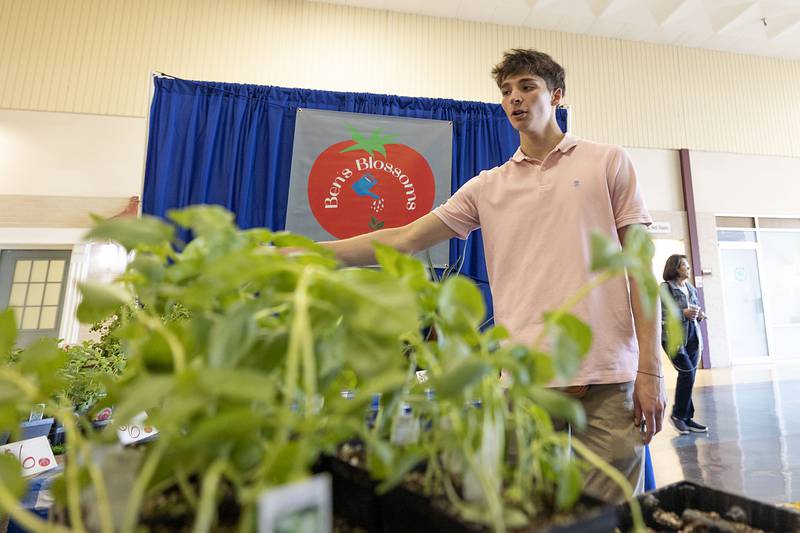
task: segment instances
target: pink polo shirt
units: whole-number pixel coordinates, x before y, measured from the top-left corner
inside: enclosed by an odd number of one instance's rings
[[[617,229],[632,224],[651,224],[630,157],[621,147],[589,142],[567,134],[554,150],[542,161],[526,157],[520,149],[503,165],[481,173],[464,184],[448,201],[433,212],[463,240],[476,228],[482,229],[485,256],[494,305],[495,321],[507,327],[516,342],[531,343],[541,330],[543,312],[555,309],[590,279],[590,234],[599,230],[619,245]],[[635,335],[628,287],[625,278],[618,277],[597,288],[572,311],[589,324],[593,332],[592,346],[577,376],[563,385],[627,382],[635,379],[638,362],[638,346]]]

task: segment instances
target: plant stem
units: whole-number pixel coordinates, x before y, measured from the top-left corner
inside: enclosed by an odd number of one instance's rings
[[[290,336],[287,354],[287,400],[290,406],[294,400],[301,363],[303,365],[305,397],[305,416],[311,415],[310,404],[315,394],[315,365],[308,313],[308,288],[310,273],[310,269],[306,268],[301,276],[293,295],[294,313],[290,330]]]
[[[613,278],[615,274],[609,271],[604,271],[582,286],[559,307],[550,315],[555,319],[568,312],[589,294],[592,290]],[[532,346],[536,347],[541,346],[541,344],[547,334],[547,328],[543,328],[533,342]]]
[[[218,486],[224,470],[226,466],[226,461],[222,459],[218,459],[212,463],[203,478],[201,495],[197,515],[192,533],[202,533],[210,531],[213,524],[214,517],[216,513],[216,503],[215,499]]]
[[[475,475],[479,483],[484,494],[485,500],[490,512],[493,530],[499,533],[505,533],[506,529],[503,514],[503,506],[499,495],[500,487],[495,487],[489,478],[483,465],[479,465],[474,456],[473,452],[465,443],[472,442],[471,438],[466,439],[461,439],[461,446],[463,455],[468,467]],[[450,413],[451,422],[456,422],[457,418],[454,413]],[[485,410],[489,406],[484,406]],[[457,427],[454,423],[454,428]]]
[[[173,332],[169,330],[159,318],[155,318],[150,316],[144,312],[140,310],[139,317],[144,324],[161,335],[167,343],[173,358],[174,372],[176,375],[181,373],[184,369],[186,365],[186,357],[184,348],[179,339],[175,336]]]
[[[8,381],[16,386],[31,399],[36,398],[39,392],[37,387],[33,383],[26,379],[19,373],[8,368],[0,368],[0,379]]]
[[[73,462],[80,452],[83,462],[86,466],[95,489],[101,532],[106,533],[113,533],[113,519],[105,483],[101,472],[90,456],[91,448],[86,445],[70,410],[62,407],[58,415],[63,424],[70,441],[68,449],[67,462]],[[70,447],[74,452],[74,457],[71,452]]]
[[[198,503],[197,496],[189,483],[183,468],[179,467],[176,470],[176,481],[181,492],[184,497],[193,509],[196,509]]]
[[[601,458],[586,446],[573,436],[570,443],[577,453],[617,484],[622,490],[630,506],[634,532],[643,532],[647,531],[644,522],[638,500],[633,494],[633,489],[625,477],[617,470]]]
[[[32,533],[44,533],[48,532],[59,533],[70,533],[69,529],[63,527],[43,520],[33,513],[24,508],[12,493],[4,485],[0,484],[0,509],[4,509],[13,520]]]
[[[80,500],[80,483],[78,465],[78,458],[80,446],[79,442],[80,436],[72,442],[68,441],[65,462],[65,476],[67,495],[67,505],[69,514],[70,522],[76,531],[85,531],[82,518]],[[73,434],[77,434],[77,429],[71,413],[65,413],[63,421],[64,427],[71,440]]]
[[[123,521],[122,533],[133,533],[136,527],[145,491],[150,480],[153,475],[166,447],[166,440],[157,440],[143,464],[131,490]]]

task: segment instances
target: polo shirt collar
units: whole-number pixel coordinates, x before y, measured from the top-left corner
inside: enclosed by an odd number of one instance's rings
[[[571,149],[578,144],[579,138],[567,133],[558,144],[553,151],[560,151],[565,154]],[[520,163],[526,160],[534,161],[535,159],[527,156],[523,153],[520,145],[511,158],[514,162]]]

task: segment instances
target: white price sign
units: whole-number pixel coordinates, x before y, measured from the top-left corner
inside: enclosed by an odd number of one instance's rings
[[[41,436],[34,438],[16,442],[6,445],[0,446],[0,453],[11,455],[17,458],[22,466],[22,472],[23,476],[28,477],[56,468],[57,464],[48,440],[46,436]]]
[[[158,430],[154,427],[146,423],[147,414],[143,412],[134,417],[130,424],[118,427],[117,432],[118,438],[122,445],[127,445],[152,439],[158,434]]]

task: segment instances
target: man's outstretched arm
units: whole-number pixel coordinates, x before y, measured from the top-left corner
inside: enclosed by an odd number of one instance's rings
[[[371,265],[376,263],[373,242],[378,242],[392,247],[404,253],[412,254],[426,249],[441,242],[457,236],[457,234],[446,225],[433,213],[428,213],[422,217],[402,227],[384,229],[350,238],[336,241],[328,241],[318,243],[334,252],[338,259],[344,263],[352,266]]]

